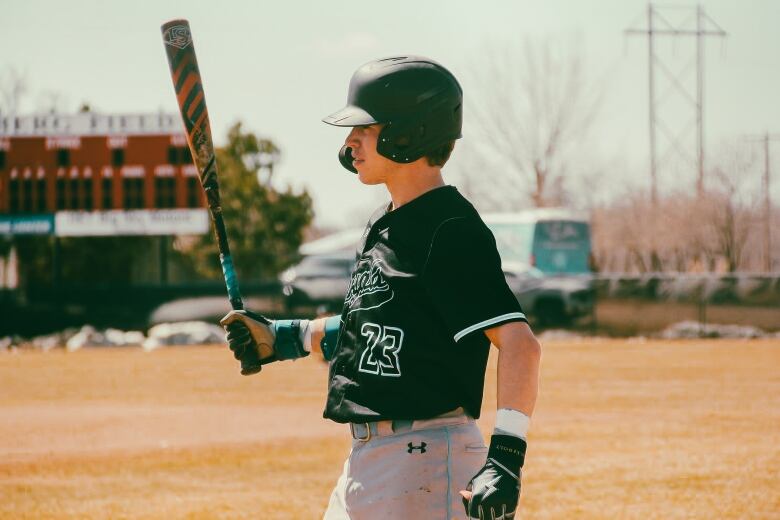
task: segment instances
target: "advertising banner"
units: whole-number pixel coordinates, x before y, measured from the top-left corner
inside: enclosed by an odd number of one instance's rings
[[[140,235],[203,234],[209,231],[209,217],[207,209],[167,209],[165,210],[120,210],[87,212],[73,211],[60,211],[55,214],[55,235],[60,236],[107,236]]]
[[[0,235],[48,235],[54,232],[54,214],[31,214],[29,215],[0,215]]]

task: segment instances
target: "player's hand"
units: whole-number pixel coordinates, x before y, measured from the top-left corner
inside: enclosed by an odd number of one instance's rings
[[[242,374],[246,375],[259,371],[261,365],[276,361],[295,359],[308,356],[310,352],[304,347],[303,340],[309,325],[309,320],[287,319],[271,321],[259,314],[246,310],[229,312],[220,322],[227,332],[226,339],[235,356],[242,364]]]
[[[487,461],[482,469],[472,478],[466,489],[460,492],[468,518],[483,520],[501,520],[514,518],[519,498],[521,483],[521,470],[524,460],[526,448],[526,443],[522,438],[506,435],[492,435]]]
[[[272,322],[260,314],[247,310],[233,310],[220,320],[220,324],[226,331],[226,340],[235,358],[243,363],[249,360],[258,360],[262,363],[269,362],[274,355],[273,345],[275,340],[275,336],[272,326]]]

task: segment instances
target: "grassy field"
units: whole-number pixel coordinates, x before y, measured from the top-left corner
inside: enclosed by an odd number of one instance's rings
[[[223,347],[169,348],[149,353],[134,349],[0,353],[0,518],[320,518],[350,445],[346,427],[322,420],[327,367],[313,359],[270,366],[257,376],[240,377],[237,365]],[[629,342],[616,340],[549,343],[544,345],[542,390],[532,426],[521,501],[521,518],[579,519],[780,518],[780,341]],[[481,427],[486,435],[492,428],[495,405],[495,358],[491,358]]]

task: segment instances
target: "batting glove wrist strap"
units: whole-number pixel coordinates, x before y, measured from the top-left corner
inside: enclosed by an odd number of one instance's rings
[[[510,435],[499,435],[492,435],[488,454],[488,458],[496,462],[511,472],[516,476],[523,465],[526,452],[527,442],[521,438]]]
[[[527,440],[527,434],[530,424],[530,417],[521,411],[508,408],[502,408],[497,410],[495,423],[494,434],[503,435],[510,435],[522,438]]]
[[[273,346],[277,360],[297,359],[310,355],[305,349],[300,334],[302,324],[302,320],[275,320],[272,325],[275,336],[275,341]]]
[[[341,316],[333,316],[326,319],[324,329],[324,337],[320,343],[322,353],[324,358],[328,361],[332,359],[337,344],[341,321]]]

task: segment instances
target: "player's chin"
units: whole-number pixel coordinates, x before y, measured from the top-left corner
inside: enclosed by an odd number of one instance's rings
[[[361,183],[368,185],[374,185],[382,183],[382,178],[369,170],[365,168],[360,164],[353,164],[358,171],[358,177]]]

